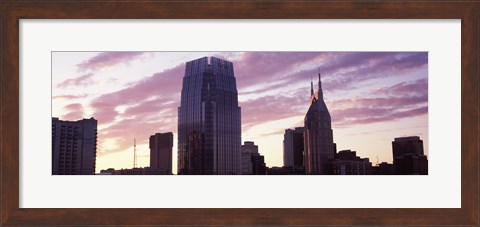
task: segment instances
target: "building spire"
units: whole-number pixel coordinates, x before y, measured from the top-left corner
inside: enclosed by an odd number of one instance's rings
[[[323,93],[321,81],[321,75],[320,70],[319,68],[318,79],[318,99],[324,100],[323,99]]]
[[[313,80],[311,75],[311,97],[313,97],[314,93],[313,84]]]

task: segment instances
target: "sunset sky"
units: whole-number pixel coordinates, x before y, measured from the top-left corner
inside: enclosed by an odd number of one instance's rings
[[[428,53],[424,52],[52,52],[52,116],[65,120],[76,120],[93,117],[98,120],[97,172],[109,168],[133,168],[133,140],[136,139],[138,163],[140,167],[149,166],[149,153],[148,142],[149,136],[159,132],[174,132],[173,163],[173,173],[177,171],[177,109],[179,105],[182,80],[184,73],[185,62],[208,56],[213,56],[233,62],[242,116],[242,141],[254,141],[259,147],[259,152],[264,155],[267,166],[283,166],[282,144],[284,129],[303,126],[303,118],[309,106],[310,85],[311,77],[317,89],[317,73],[321,70],[324,98],[331,115],[334,139],[338,151],[346,149],[355,150],[360,157],[368,157],[373,164],[377,162],[392,162],[392,139],[402,136],[420,136],[424,143],[425,152],[428,156]]]

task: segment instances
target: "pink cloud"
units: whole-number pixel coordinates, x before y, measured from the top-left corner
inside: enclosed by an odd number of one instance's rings
[[[232,60],[234,64],[238,87],[240,94],[251,94],[288,86],[299,81],[304,81],[307,85],[313,75],[314,83],[320,68],[322,75],[322,82],[325,91],[334,91],[339,90],[354,89],[358,83],[378,78],[385,78],[419,71],[417,70],[426,69],[428,61],[427,57],[429,53],[423,52],[413,53],[409,55],[405,55],[402,53],[384,52],[353,52],[349,53],[331,52],[249,52],[244,54],[240,60]],[[264,87],[246,92],[245,89],[269,81],[275,82],[269,84],[267,83]],[[287,72],[292,69],[301,68],[303,65],[305,69],[293,72]]]
[[[183,76],[184,70],[184,66],[183,64],[176,67],[153,75],[134,84],[127,88],[115,92],[102,95],[92,101],[91,105],[94,109],[94,116],[98,119],[100,124],[108,123],[114,120],[118,113],[115,108],[123,105],[130,106],[135,106],[140,104],[146,102],[153,97],[158,97],[163,99],[161,100],[166,102],[170,100],[175,103],[179,102],[181,87],[181,79]]]
[[[135,137],[137,144],[148,143],[149,136],[159,132],[176,132],[177,125],[175,121],[168,120],[176,117],[176,114],[169,113],[157,114],[154,112],[146,112],[134,116],[130,119],[125,119],[114,124],[100,131],[99,132],[99,142],[105,138],[114,139],[117,146],[113,148],[107,148],[100,142],[100,153],[104,154],[124,150],[133,146],[133,140]]]
[[[52,99],[67,100],[82,98],[88,97],[87,96],[87,94],[82,94],[84,95],[61,95],[53,96]]]
[[[247,52],[242,55],[241,60],[232,60],[234,65],[235,75],[237,79],[237,84],[239,88],[243,88],[263,82],[274,81],[282,78],[288,75],[281,73],[296,67],[306,62],[310,62],[314,60],[326,59],[331,53],[307,52]]]
[[[426,85],[426,79],[421,79],[416,81],[404,82],[372,91],[375,97],[369,97],[345,99],[333,99],[325,96],[326,103],[332,118],[332,124],[337,127],[349,126],[382,122],[386,122],[394,120],[422,115],[428,113],[428,94]],[[250,100],[240,103],[242,110],[242,130],[245,130],[252,126],[297,115],[304,115],[308,109],[309,105],[309,99],[307,96],[307,88],[302,88],[295,91],[293,95],[289,96],[266,96],[259,98]],[[382,97],[378,97],[378,90],[387,91]]]
[[[131,116],[140,115],[144,113],[156,113],[168,111],[171,112],[176,112],[176,108],[178,107],[179,103],[178,101],[171,100],[171,98],[157,98],[157,99],[146,101],[138,105],[131,107],[127,108],[124,113],[124,115]]]
[[[99,133],[99,141],[104,138],[114,139],[118,147],[112,148],[108,148],[100,142],[100,152],[107,153],[124,150],[132,146],[133,138],[136,138],[138,144],[147,143],[150,135],[159,132],[176,132],[177,123],[177,109],[179,102],[181,87],[181,78],[183,78],[184,69],[184,65],[180,65],[174,68],[160,72],[133,84],[126,88],[118,91],[102,95],[93,100],[90,105],[94,110],[94,115],[100,124],[112,123],[117,117],[123,119],[103,129]],[[121,106],[127,106],[123,113],[119,113],[116,109]]]
[[[420,107],[415,107],[407,110],[390,108],[391,109],[377,108],[351,108],[347,109],[337,110],[331,113],[332,117],[332,125],[335,127],[351,126],[355,125],[368,124],[382,122],[387,122],[404,118],[419,116],[423,115],[428,113],[428,106],[422,106]]]
[[[90,78],[94,75],[90,73],[89,73],[76,78],[70,79],[68,79],[58,84],[57,85],[58,88],[63,88],[79,86],[85,86],[89,85],[93,83],[93,80]]]
[[[307,97],[300,94],[304,91],[300,89],[300,91],[291,96],[266,96],[255,99],[248,100],[244,102],[238,103],[241,107],[242,121],[242,131],[248,130],[251,127],[259,124],[266,123],[270,121],[278,120],[298,115],[304,114],[307,109],[308,111],[309,102]]]
[[[97,70],[102,70],[100,69],[111,67],[120,64],[126,64],[129,62],[146,53],[147,52],[105,52],[97,55],[77,65],[78,71]]]
[[[427,100],[427,95],[425,94],[420,96],[393,96],[377,98],[364,98],[350,99],[334,100],[327,102],[332,118],[332,124],[336,126],[349,126],[359,124],[365,124],[390,121],[394,120],[422,115],[428,113]]]
[[[414,81],[410,81],[398,83],[392,86],[384,87],[377,89],[372,92],[372,94],[377,95],[421,95],[426,96],[428,92],[428,83],[426,78],[425,78]]]
[[[61,116],[61,119],[66,120],[73,121],[80,120],[84,118],[83,106],[81,104],[77,103],[73,103],[66,106],[64,108],[67,112],[66,114]]]

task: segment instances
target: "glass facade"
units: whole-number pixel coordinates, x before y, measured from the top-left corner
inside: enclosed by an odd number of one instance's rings
[[[241,170],[241,111],[238,105],[238,96],[232,63],[215,57],[205,57],[186,63],[185,74],[183,80],[181,95],[181,103],[178,109],[178,174],[203,174],[208,175],[219,174],[223,175],[230,174],[240,174]]]

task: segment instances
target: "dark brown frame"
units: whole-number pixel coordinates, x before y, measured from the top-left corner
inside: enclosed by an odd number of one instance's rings
[[[4,0],[1,4],[1,72],[0,82],[1,108],[1,225],[136,225],[323,225],[466,225],[475,226],[479,225],[479,59],[479,1],[436,1],[338,2],[272,1],[266,2],[244,1],[211,1],[207,2],[165,1],[145,2],[119,1],[90,1],[86,2],[74,1],[24,1]],[[461,67],[461,163],[461,208],[455,209],[210,209],[19,209],[19,19],[121,19],[127,19],[262,19],[461,19]]]

